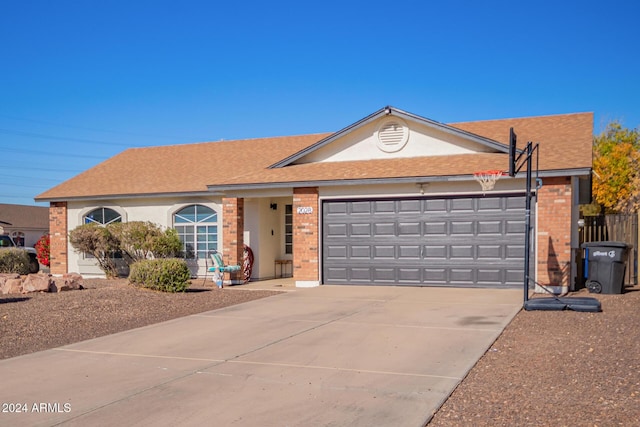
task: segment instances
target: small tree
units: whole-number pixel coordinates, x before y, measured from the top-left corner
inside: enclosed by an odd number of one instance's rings
[[[106,226],[110,232],[118,242],[119,247],[129,265],[137,261],[153,258],[164,258],[171,257],[178,253],[181,249],[181,243],[176,231],[172,229],[164,231],[156,224],[149,222],[134,221],[126,223],[113,223]]]
[[[176,230],[172,228],[166,230],[154,240],[152,247],[152,253],[157,258],[171,258],[176,256],[181,253],[183,245]]]
[[[640,151],[634,151],[629,158],[634,172],[633,173],[629,181],[629,196],[625,199],[619,199],[614,207],[615,210],[620,212],[631,213],[640,211],[640,170],[639,172],[640,164]]]
[[[117,268],[113,256],[119,249],[118,241],[109,230],[108,228],[95,224],[85,224],[77,227],[70,232],[69,237],[70,244],[76,251],[86,253],[92,255],[97,261],[99,266],[108,278],[118,277]]]
[[[636,129],[630,130],[625,128],[618,122],[613,122],[608,124],[604,132],[594,138],[593,163],[593,168],[595,175],[593,182],[593,193],[595,201],[601,205],[608,211],[624,211],[628,212],[638,207],[640,196],[640,183],[638,177],[638,170],[640,159],[640,132]]]

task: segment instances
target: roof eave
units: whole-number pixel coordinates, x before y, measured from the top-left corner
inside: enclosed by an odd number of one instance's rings
[[[190,192],[172,192],[137,194],[112,194],[93,196],[37,197],[33,200],[37,202],[97,201],[119,199],[144,199],[174,197],[201,197],[224,196],[226,191],[258,190],[265,189],[277,189],[314,186],[320,187],[339,186],[374,185],[415,183],[468,181],[474,179],[472,174],[460,175],[422,176],[384,178],[338,179],[311,181],[291,181],[260,183],[250,183],[219,185],[207,185],[208,191]],[[589,176],[592,170],[589,166],[582,168],[547,170],[538,172],[538,177],[583,176]],[[520,172],[515,178],[524,178],[524,172]]]
[[[177,197],[175,196],[183,197],[187,196],[192,197],[201,197],[222,196],[223,194],[212,191],[199,191],[197,192],[170,192],[156,193],[134,194],[115,194],[91,196],[43,197],[37,197],[33,199],[37,202],[55,202],[99,200],[126,199],[154,198]]]
[[[416,183],[468,181],[474,179],[472,174],[467,174],[463,175],[420,176],[384,178],[337,179],[311,181],[307,180],[303,181],[289,181],[265,183],[251,183],[219,185],[211,185],[207,187],[212,191],[222,193],[229,191],[275,189],[302,187],[354,186],[355,185],[374,185],[393,184]],[[547,170],[538,172],[538,177],[581,176],[588,176],[591,172],[591,168],[586,168]],[[516,178],[525,178],[525,172],[521,172],[516,175]]]

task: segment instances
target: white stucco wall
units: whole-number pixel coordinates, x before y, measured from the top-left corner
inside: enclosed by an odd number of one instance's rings
[[[250,246],[254,254],[254,262],[252,279],[265,279],[274,277],[274,260],[279,259],[292,259],[291,255],[285,256],[284,227],[285,205],[292,203],[292,197],[266,197],[245,199],[245,243]],[[271,208],[271,204],[278,205],[275,210]]]
[[[97,208],[104,207],[112,209],[121,214],[123,222],[142,221],[149,221],[166,228],[173,226],[172,217],[175,212],[186,206],[193,204],[202,204],[218,212],[218,247],[222,248],[222,219],[221,198],[212,197],[208,198],[196,197],[198,198],[161,198],[117,199],[107,201],[81,202],[69,202],[67,213],[68,226],[69,232],[83,223],[83,217],[88,213]],[[104,274],[93,259],[86,259],[83,254],[78,254],[69,244],[68,255],[68,271],[77,272],[85,276],[103,276]],[[195,273],[196,267],[198,275],[204,275],[207,263],[205,260],[198,260],[197,265],[191,265]]]

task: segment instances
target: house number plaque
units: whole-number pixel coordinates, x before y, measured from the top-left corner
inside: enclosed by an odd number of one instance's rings
[[[297,213],[300,214],[312,214],[313,212],[313,207],[309,207],[297,207]]]

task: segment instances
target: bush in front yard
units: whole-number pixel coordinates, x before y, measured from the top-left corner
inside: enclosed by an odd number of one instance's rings
[[[121,258],[129,266],[138,261],[147,259],[170,258],[179,254],[182,249],[182,243],[175,229],[164,229],[160,226],[151,222],[134,221],[125,223],[117,222],[102,226],[94,223],[81,225],[72,230],[69,234],[70,245],[78,252],[88,254],[94,257],[98,265],[107,277],[118,277],[118,264],[115,257]]]
[[[26,251],[19,249],[9,249],[0,251],[0,273],[11,273],[25,275],[30,273],[29,264],[30,266],[30,259],[28,254]]]
[[[118,277],[118,272],[114,257],[114,253],[119,249],[117,240],[107,227],[100,226],[96,224],[82,224],[69,232],[69,241],[72,247],[78,252],[92,255],[97,262],[100,268],[108,278],[114,277]]]
[[[176,256],[182,249],[182,244],[175,229],[170,229],[164,230],[158,225],[151,222],[135,221],[122,223],[113,223],[106,226],[110,233],[117,240],[119,249],[125,255],[125,259],[129,265],[141,260],[156,258],[170,258]]]
[[[167,292],[182,292],[186,290],[190,284],[191,273],[186,263],[183,259],[167,258],[169,259],[143,260],[133,263],[130,268],[129,280],[132,284],[155,290]]]
[[[37,252],[37,258],[40,264],[45,265],[43,266],[50,267],[50,235],[45,233],[38,241],[34,247]]]

